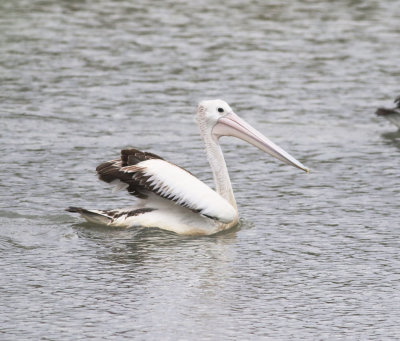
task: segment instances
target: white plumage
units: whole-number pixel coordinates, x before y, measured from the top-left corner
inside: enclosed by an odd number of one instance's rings
[[[168,197],[176,201],[177,204],[198,211],[202,214],[224,223],[228,223],[234,220],[236,213],[231,204],[208,186],[185,170],[175,165],[160,159],[152,159],[140,163],[135,166],[142,169],[145,176],[150,176],[149,180],[150,184],[156,190],[160,190],[164,197]]]

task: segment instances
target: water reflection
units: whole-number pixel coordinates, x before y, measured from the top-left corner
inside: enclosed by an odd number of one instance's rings
[[[399,149],[400,149],[400,128],[399,130],[392,132],[388,132],[381,134],[382,138],[385,140],[385,144],[394,146]]]
[[[116,228],[110,229],[109,227],[96,225],[89,223],[84,223],[75,225],[78,236],[94,243],[103,250],[101,257],[105,259],[123,264],[129,264],[134,267],[143,265],[148,262],[156,262],[161,261],[164,265],[163,254],[179,254],[181,250],[188,257],[187,249],[198,248],[204,252],[204,245],[208,245],[211,248],[216,247],[232,245],[236,242],[237,234],[241,227],[241,224],[234,228],[211,236],[197,237],[183,236],[156,228]],[[215,252],[214,256],[218,262],[218,257],[223,255],[223,252]],[[110,252],[104,253],[104,246]]]

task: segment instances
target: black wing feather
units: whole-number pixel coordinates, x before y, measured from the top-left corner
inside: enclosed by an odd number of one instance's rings
[[[165,160],[156,154],[133,149],[121,150],[121,158],[105,162],[99,165],[96,169],[100,180],[110,183],[118,180],[128,185],[127,190],[130,194],[143,199],[147,198],[146,192],[152,190],[152,186],[148,183],[149,176],[145,176],[140,169],[141,168],[135,169],[135,165],[141,162],[152,159],[156,159]],[[125,167],[129,167],[129,173],[126,169],[122,169]]]

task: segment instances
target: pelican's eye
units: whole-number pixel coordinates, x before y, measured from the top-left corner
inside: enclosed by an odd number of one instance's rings
[[[223,111],[224,113],[224,109],[222,108],[218,108],[218,112],[222,113]]]

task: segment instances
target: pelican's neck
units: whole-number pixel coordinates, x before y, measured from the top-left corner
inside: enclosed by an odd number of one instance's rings
[[[237,212],[237,207],[228,171],[224,157],[220,146],[217,139],[210,134],[208,134],[202,131],[203,138],[205,143],[206,149],[207,158],[211,167],[213,175],[217,193],[219,194],[231,204]]]

